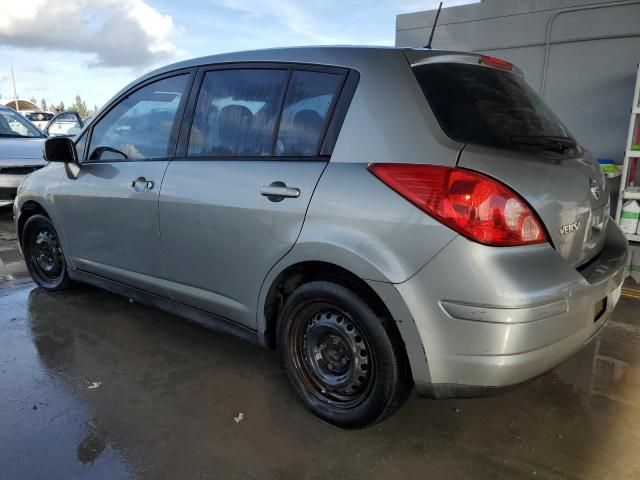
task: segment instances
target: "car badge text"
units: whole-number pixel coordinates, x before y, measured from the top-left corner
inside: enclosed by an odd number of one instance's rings
[[[580,230],[581,226],[581,222],[580,221],[576,221],[576,222],[569,224],[560,226],[560,234],[563,235],[576,232],[576,231]]]

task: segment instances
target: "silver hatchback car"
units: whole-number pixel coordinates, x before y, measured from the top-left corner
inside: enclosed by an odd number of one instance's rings
[[[419,395],[440,398],[483,395],[535,378],[574,354],[602,329],[620,296],[628,243],[609,215],[609,196],[597,164],[527,84],[517,67],[494,57],[419,49],[323,47],[278,49],[220,55],[182,62],[150,73],[119,92],[75,139],[51,138],[44,147],[49,166],[30,175],[21,186],[14,207],[17,230],[29,271],[37,284],[50,291],[65,288],[74,280],[89,283],[167,310],[204,325],[279,350],[282,367],[298,399],[317,416],[342,427],[365,427],[386,418],[401,405],[414,383]]]

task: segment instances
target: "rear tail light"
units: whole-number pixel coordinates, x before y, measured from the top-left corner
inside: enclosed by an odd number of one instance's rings
[[[496,68],[503,69],[501,70],[511,71],[513,68],[513,64],[505,60],[495,57],[483,55],[480,58],[480,63]]]
[[[372,164],[368,168],[376,177],[423,211],[469,239],[489,246],[512,246],[534,244],[547,242],[547,235],[538,217],[521,197],[509,188],[496,180],[471,170],[442,166],[407,164]]]

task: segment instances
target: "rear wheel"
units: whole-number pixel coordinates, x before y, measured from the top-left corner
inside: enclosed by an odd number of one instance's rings
[[[39,214],[35,214],[27,220],[24,226],[22,237],[22,246],[27,268],[33,280],[42,288],[53,291],[68,288],[70,281],[67,272],[65,259],[60,245],[59,238],[51,220],[46,216]]]
[[[365,427],[380,421],[392,414],[404,401],[412,384],[403,344],[391,320],[379,312],[359,294],[342,284],[326,281],[315,281],[301,286],[289,297],[283,309],[278,327],[278,343],[282,367],[297,396],[308,409],[321,418],[335,425],[347,428]]]

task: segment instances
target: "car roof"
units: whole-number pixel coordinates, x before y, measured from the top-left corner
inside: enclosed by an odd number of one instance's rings
[[[385,46],[359,46],[335,45],[333,46],[305,46],[272,48],[242,51],[198,57],[163,66],[140,77],[128,84],[109,100],[108,104],[132,87],[153,77],[181,69],[192,68],[213,64],[254,62],[303,63],[358,69],[374,63],[378,65],[382,57],[390,57],[412,52],[413,57],[426,57],[436,55],[450,54],[475,55],[463,52],[452,52],[435,50]]]
[[[279,62],[283,61],[305,63],[317,63],[316,59],[332,55],[336,55],[348,62],[350,57],[355,64],[360,59],[369,55],[386,51],[403,52],[405,48],[382,46],[359,46],[335,45],[333,46],[304,46],[271,48],[232,52],[199,57],[172,64],[165,67],[170,70],[181,68],[219,63],[255,61],[260,62]]]

